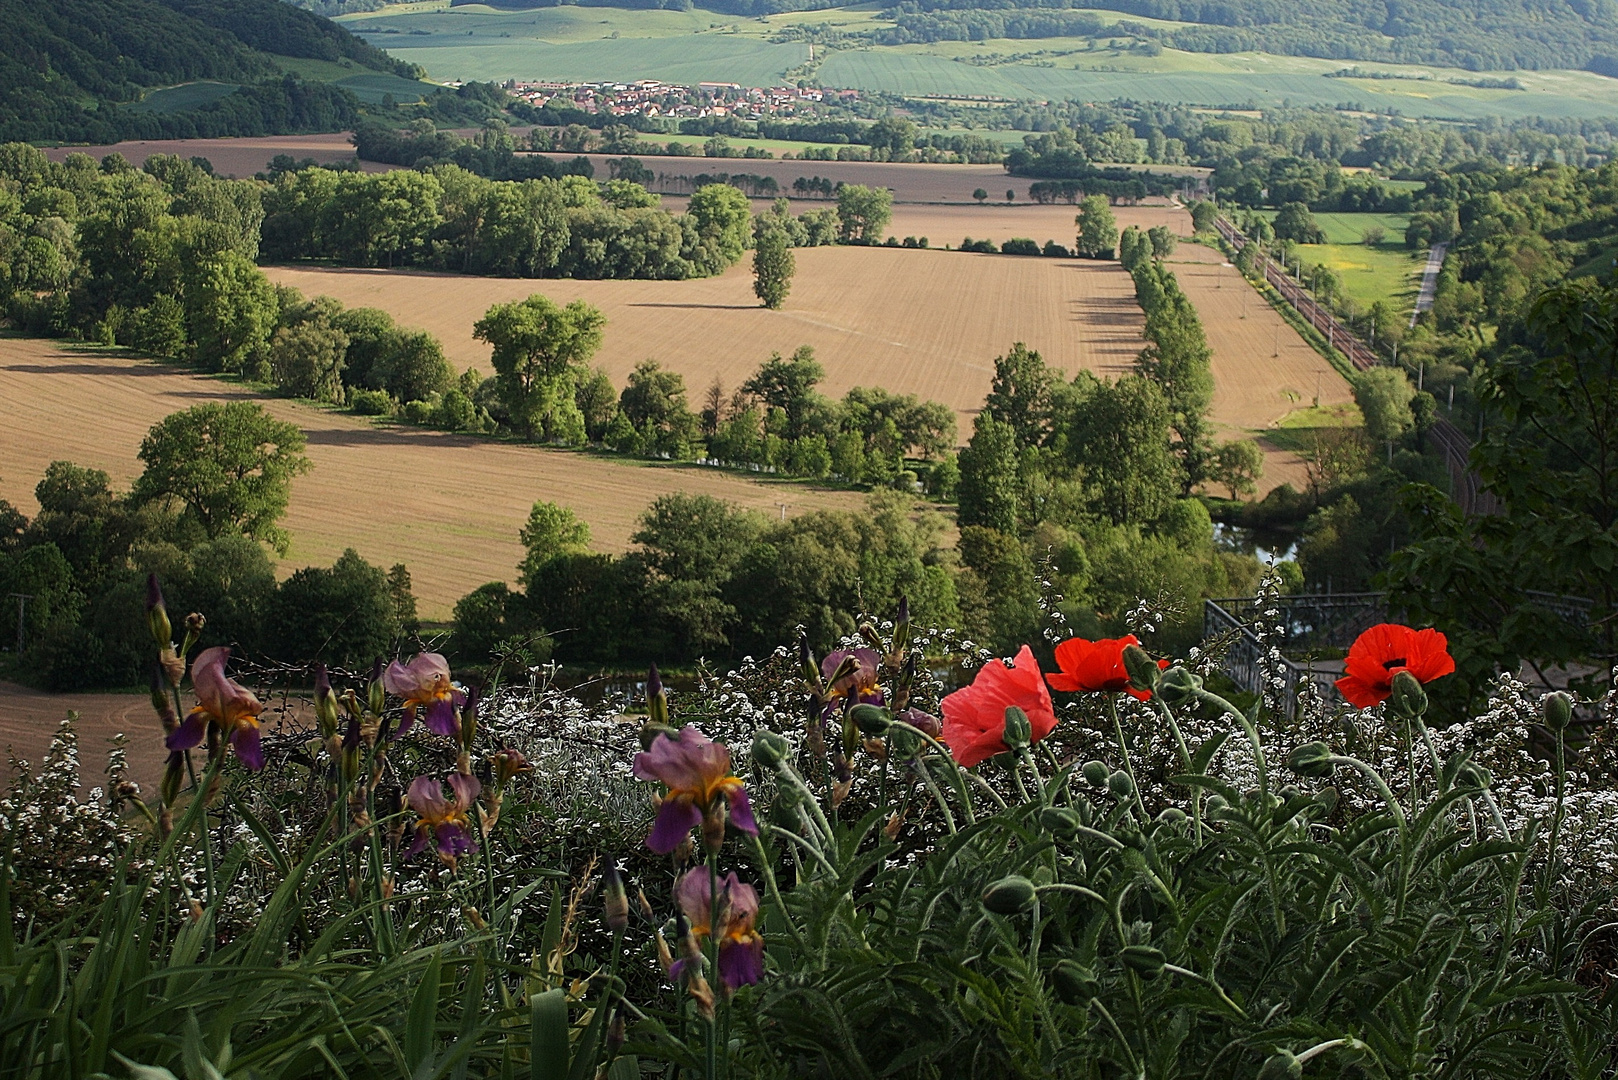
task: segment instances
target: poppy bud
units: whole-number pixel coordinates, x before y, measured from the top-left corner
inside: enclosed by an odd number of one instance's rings
[[[1259,1080],[1301,1080],[1303,1073],[1303,1065],[1290,1050],[1281,1050],[1266,1060],[1259,1073]]]
[[[1395,673],[1391,681],[1388,703],[1395,714],[1408,719],[1415,719],[1424,714],[1428,706],[1428,697],[1421,684],[1414,676],[1407,671],[1402,670]]]
[[[1083,765],[1081,773],[1086,782],[1092,787],[1099,788],[1106,786],[1110,772],[1104,763],[1098,760],[1092,760]]]
[[[1166,962],[1166,957],[1162,951],[1153,947],[1144,945],[1129,945],[1124,948],[1120,955],[1124,964],[1144,979],[1150,981],[1155,979],[1161,974]]]
[[[666,693],[657,667],[654,663],[649,669],[647,681],[647,695],[648,723],[667,726],[669,721]]]
[[[1553,732],[1565,731],[1572,721],[1572,698],[1567,692],[1557,691],[1546,696],[1543,700],[1543,711],[1545,726]]]
[[[1301,775],[1319,778],[1330,776],[1334,769],[1331,750],[1325,743],[1316,741],[1304,744],[1296,748],[1289,756],[1289,765],[1293,770]]]
[[[1155,820],[1160,824],[1169,825],[1176,825],[1184,823],[1187,819],[1187,814],[1175,807],[1169,807],[1161,811]]]
[[[1024,710],[1016,706],[1010,706],[1005,709],[1002,741],[1007,748],[1014,751],[1027,748],[1032,743],[1032,729],[1030,720]]]
[[[1072,1005],[1083,1005],[1095,997],[1100,987],[1093,970],[1072,960],[1062,960],[1051,970],[1051,980],[1058,996],[1066,1003]]]
[[[1159,698],[1166,704],[1172,707],[1193,700],[1204,684],[1202,678],[1184,667],[1174,666],[1161,673],[1156,691]]]
[[[1492,783],[1492,774],[1487,768],[1468,761],[1456,771],[1456,784],[1460,787],[1474,788],[1480,790],[1488,788]]]
[[[892,725],[893,719],[887,710],[875,705],[862,703],[854,706],[850,712],[850,718],[862,733],[871,736],[879,736],[886,733]]]
[[[155,643],[162,647],[172,646],[172,627],[167,614],[163,595],[156,574],[148,574],[146,605],[149,627]]]
[[[1075,836],[1082,823],[1077,813],[1071,809],[1062,807],[1049,807],[1041,812],[1039,820],[1041,827],[1054,836],[1063,837]]]
[[[981,897],[982,906],[990,912],[1003,915],[1012,915],[1022,912],[1032,905],[1036,896],[1036,889],[1032,881],[1020,875],[1011,875],[991,884]]]
[[[921,739],[916,733],[905,727],[895,727],[890,730],[888,738],[890,752],[899,759],[909,759],[914,757],[921,751]]]
[[[609,859],[603,878],[603,889],[604,921],[608,929],[616,933],[621,932],[627,927],[629,918],[629,904],[622,877],[615,860]]]
[[[751,751],[753,759],[759,765],[773,769],[785,762],[791,753],[791,744],[785,737],[776,732],[766,729],[758,732],[754,738]]]
[[[1127,772],[1119,770],[1111,773],[1107,779],[1106,786],[1111,794],[1121,799],[1128,798],[1134,794],[1134,784]]]
[[[1155,692],[1160,679],[1161,671],[1157,663],[1138,645],[1126,645],[1122,651],[1123,663],[1129,675],[1130,684],[1134,689],[1147,692]]]

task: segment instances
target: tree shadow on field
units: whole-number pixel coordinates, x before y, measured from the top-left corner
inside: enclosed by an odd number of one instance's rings
[[[636,302],[625,305],[634,308],[663,308],[705,310],[765,310],[760,304],[714,304],[692,303],[658,302]]]
[[[47,375],[134,376],[168,376],[178,374],[196,374],[185,369],[169,368],[154,364],[76,362],[72,363],[52,364],[29,363],[7,364],[0,362],[0,369],[16,373]]]
[[[466,448],[489,445],[506,445],[473,436],[413,427],[320,427],[304,429],[306,444],[310,446],[387,447],[405,447]]]
[[[1140,307],[1132,298],[1118,297],[1097,297],[1070,300],[1070,319],[1102,326],[1127,327],[1133,329],[1141,323]]]

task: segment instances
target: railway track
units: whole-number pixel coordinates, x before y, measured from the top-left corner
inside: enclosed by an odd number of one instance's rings
[[[1318,301],[1281,266],[1265,255],[1259,254],[1257,265],[1267,282],[1334,348],[1341,352],[1357,370],[1367,370],[1382,363],[1380,356],[1356,334]],[[1479,478],[1470,465],[1471,440],[1447,418],[1439,417],[1427,433],[1443,454],[1451,477],[1453,498],[1467,516],[1487,516],[1501,513],[1501,507],[1495,496],[1482,488]],[[1233,224],[1221,217],[1216,219],[1216,226],[1222,238],[1239,252],[1249,241]]]

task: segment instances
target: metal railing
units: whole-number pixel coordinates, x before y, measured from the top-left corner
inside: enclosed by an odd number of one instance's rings
[[[1311,683],[1323,699],[1331,701],[1339,696],[1334,683],[1336,671],[1316,671],[1312,663],[1293,660],[1283,653],[1271,656],[1270,648],[1286,649],[1284,641],[1269,645],[1260,641],[1250,628],[1251,620],[1244,620],[1237,612],[1258,615],[1255,600],[1250,597],[1204,600],[1204,640],[1228,635],[1232,639],[1220,662],[1220,669],[1243,690],[1268,696],[1288,719],[1295,718],[1299,694]],[[1297,628],[1301,640],[1314,636],[1317,629],[1306,612],[1295,620],[1290,607],[1282,607],[1279,621],[1284,628]],[[1339,628],[1362,621],[1348,605],[1335,612],[1338,617],[1319,627],[1322,637],[1336,637]],[[1354,594],[1362,599],[1357,612],[1368,613],[1363,597],[1372,596],[1380,603],[1381,597],[1375,594]],[[1284,629],[1283,638],[1290,639],[1290,633]],[[1271,678],[1279,682],[1265,685]]]

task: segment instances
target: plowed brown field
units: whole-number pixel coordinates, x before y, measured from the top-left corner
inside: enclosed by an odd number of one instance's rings
[[[1127,369],[1140,349],[1142,320],[1129,277],[1116,262],[978,255],[932,250],[826,247],[797,250],[798,271],[784,309],[773,312],[758,306],[746,260],[719,277],[679,282],[485,279],[423,272],[268,268],[272,281],[340,299],[347,306],[374,306],[437,335],[455,364],[490,371],[488,346],[472,338],[472,325],[491,304],[541,293],[560,303],[582,298],[602,309],[608,320],[603,346],[596,359],[620,385],[636,364],[649,357],[682,374],[694,398],[717,377],[728,390],[747,378],[770,353],[810,344],[826,370],[825,391],[839,395],[854,385],[875,385],[944,402],[961,414],[965,433],[989,386],[995,357],[1020,340],[1069,373],[1085,368],[1112,375]]]
[[[1272,427],[1291,410],[1311,405],[1318,396],[1320,406],[1329,406],[1354,400],[1348,382],[1323,358],[1212,248],[1184,243],[1177,248],[1171,265],[1182,288],[1200,313],[1213,354],[1211,365],[1215,386],[1211,415],[1224,440]],[[1294,453],[1273,447],[1260,438],[1266,457],[1265,475],[1259,488],[1264,492],[1285,482],[1302,491],[1306,486],[1303,461]]]
[[[330,563],[350,545],[375,564],[407,563],[426,619],[446,618],[454,601],[484,581],[512,579],[522,551],[517,536],[534,500],[547,499],[571,508],[589,523],[597,550],[625,551],[637,517],[658,496],[670,491],[704,493],[777,515],[861,505],[859,493],[758,481],[718,470],[627,462],[584,454],[385,426],[287,401],[265,399],[269,411],[305,429],[313,471],[296,480],[286,524],[294,540],[283,569]],[[8,403],[7,423],[0,425],[0,495],[32,514],[37,506],[31,492],[50,460],[64,459],[106,470],[120,484],[139,473],[138,446],[147,429],[166,414],[205,401],[253,397],[235,385],[107,352],[62,349],[48,342],[0,336],[0,399]]]

